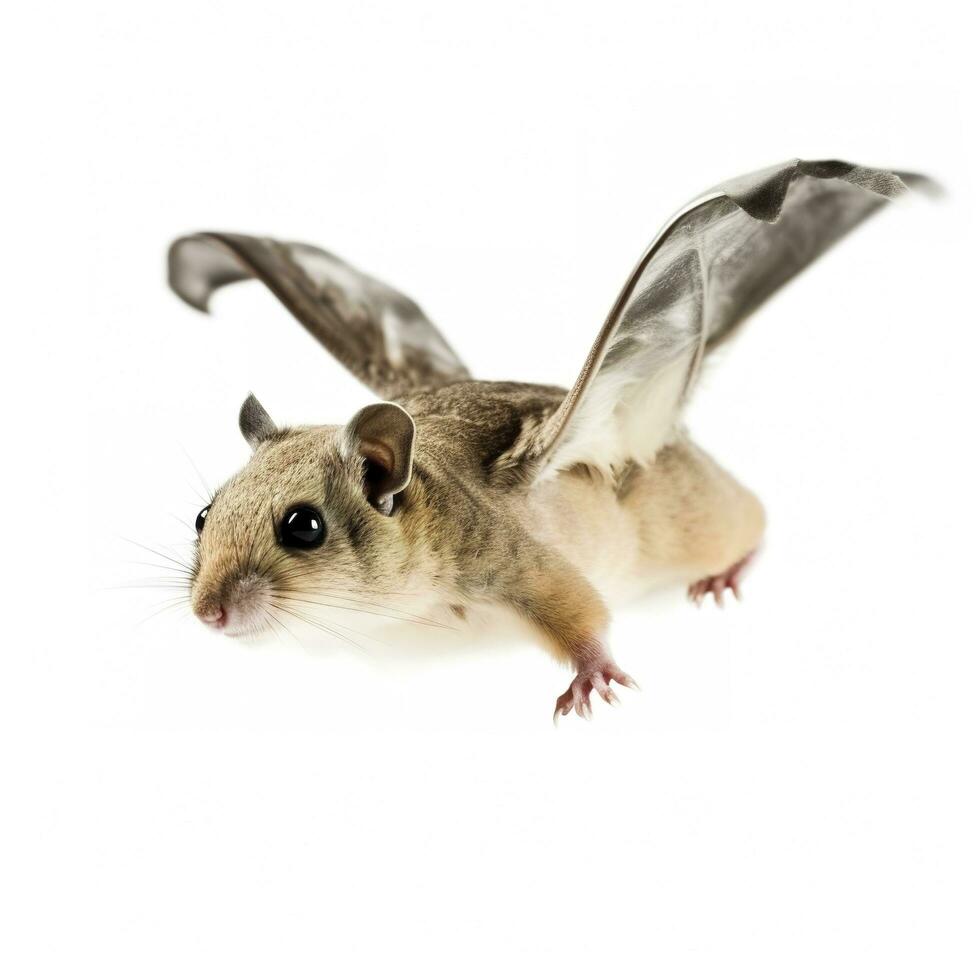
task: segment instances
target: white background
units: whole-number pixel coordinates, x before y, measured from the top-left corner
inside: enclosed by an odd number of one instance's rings
[[[0,970],[13,977],[763,977],[978,976],[977,534],[976,79],[970,29],[949,6],[728,4],[219,3],[41,5],[7,23],[3,45],[5,141],[5,614],[0,689],[3,807],[0,811]],[[418,656],[394,636],[363,651],[330,647],[319,638],[246,646],[210,634],[179,610],[145,619],[166,593],[113,587],[157,576],[125,538],[185,554],[204,479],[214,487],[245,461],[236,408],[252,388],[280,422],[342,421],[371,398],[255,284],[227,291],[206,320],[165,291],[163,253],[174,235],[208,227],[316,241],[416,296],[479,376],[569,384],[633,260],[671,211],[718,180],[793,156],[829,156],[932,172],[950,191],[944,204],[910,201],[876,218],[770,302],[706,376],[689,421],[696,438],[764,498],[770,518],[766,549],[737,608],[695,610],[673,592],[619,613],[611,636],[616,659],[644,685],[619,708],[551,727],[551,706],[569,679],[544,653],[504,635],[476,647],[462,634]]]

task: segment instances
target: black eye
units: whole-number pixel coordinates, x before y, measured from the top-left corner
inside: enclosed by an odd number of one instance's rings
[[[203,530],[210,507],[206,507],[200,511],[196,519],[195,525],[197,533],[200,535]]]
[[[322,517],[314,508],[307,506],[296,506],[287,511],[280,525],[279,532],[280,543],[286,547],[304,549],[310,549],[318,546],[324,541],[326,534],[325,525]]]

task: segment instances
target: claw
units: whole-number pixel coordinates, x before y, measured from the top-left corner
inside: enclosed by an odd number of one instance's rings
[[[614,692],[606,681],[601,672],[597,672],[592,677],[593,688],[605,702],[611,705],[617,705],[620,703],[618,698]]]

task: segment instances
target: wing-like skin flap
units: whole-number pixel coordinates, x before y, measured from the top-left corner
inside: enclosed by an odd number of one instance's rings
[[[774,292],[862,221],[912,185],[936,188],[926,178],[835,161],[791,161],[728,181],[705,193],[675,215],[647,248],[619,294],[576,381],[557,411],[541,428],[525,461],[537,478],[582,462],[608,472],[629,462],[650,460],[676,429],[678,415],[698,375],[703,353],[717,345]]]
[[[388,399],[411,392],[468,379],[470,374],[439,332],[412,300],[385,284],[364,274],[328,253],[310,245],[228,233],[204,232],[176,239],[168,255],[169,283],[176,293],[190,305],[206,313],[211,295],[224,285],[252,278],[260,279],[327,350],[373,391]]]

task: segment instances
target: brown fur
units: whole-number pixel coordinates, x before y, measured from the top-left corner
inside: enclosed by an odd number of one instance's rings
[[[764,519],[758,501],[684,437],[661,450],[653,464],[630,466],[613,481],[579,466],[538,484],[516,464],[521,448],[562,399],[560,389],[512,384],[465,382],[407,397],[401,404],[414,417],[417,430],[413,474],[390,517],[377,512],[364,493],[364,461],[345,454],[341,428],[326,426],[287,430],[261,442],[247,467],[217,492],[199,543],[192,603],[198,612],[233,595],[251,575],[280,603],[315,601],[315,596],[383,597],[410,594],[418,612],[487,602],[513,609],[536,629],[547,649],[580,669],[593,657],[609,619],[607,601],[621,595],[620,580],[634,593],[666,580],[687,580],[722,570],[756,547]],[[275,527],[285,508],[300,501],[320,508],[328,525],[328,541],[315,551],[292,553],[278,546]]]

